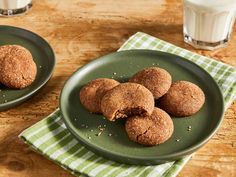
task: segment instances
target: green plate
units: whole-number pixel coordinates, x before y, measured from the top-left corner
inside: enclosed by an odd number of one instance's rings
[[[214,134],[219,127],[223,118],[224,106],[222,94],[217,84],[209,74],[197,65],[183,58],[170,54],[156,51],[146,50],[130,50],[110,54],[99,58],[89,63],[76,71],[67,81],[62,91],[60,99],[60,106],[62,115],[65,123],[70,132],[78,139],[80,143],[84,145],[92,151],[109,159],[123,163],[144,165],[157,164],[178,159],[195,151],[207,142]],[[122,82],[126,81],[135,73],[146,67],[152,66],[157,66],[166,69],[172,76],[174,81],[179,80],[185,80],[193,82],[202,88],[206,96],[206,101],[202,109],[196,114],[187,118],[173,118],[174,124],[174,132],[172,138],[160,145],[151,147],[146,147],[133,142],[129,140],[126,134],[124,126],[125,120],[119,120],[115,122],[109,122],[102,116],[89,113],[80,103],[79,92],[82,86],[93,79],[101,77],[113,78]],[[99,136],[95,136],[99,131],[98,127],[101,125],[106,125],[106,130]],[[192,131],[188,131],[188,126],[192,127]]]
[[[31,53],[37,66],[37,75],[35,81],[28,87],[20,90],[16,89],[11,89],[7,88],[0,84],[0,111],[2,111],[15,106],[21,103],[29,98],[45,85],[50,78],[52,74],[55,64],[55,59],[53,51],[49,44],[42,38],[36,34],[26,30],[19,28],[8,26],[0,26],[0,46],[3,45],[15,44],[20,45],[28,49]]]

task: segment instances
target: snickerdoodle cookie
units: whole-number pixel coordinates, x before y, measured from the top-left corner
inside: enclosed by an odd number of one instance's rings
[[[108,120],[113,121],[114,121],[119,118],[124,118],[135,115],[151,115],[154,108],[154,98],[152,94],[148,89],[143,86],[139,84],[133,83],[122,83],[107,92],[102,99],[101,104],[101,109],[103,114]]]
[[[93,80],[86,84],[80,91],[80,100],[83,106],[88,110],[93,113],[101,113],[101,107],[100,109],[101,100],[104,95],[106,92],[119,84],[119,82],[113,79],[103,78],[100,78]]]
[[[149,116],[137,116],[129,117],[126,122],[125,127],[127,133],[129,138],[133,141],[143,145],[150,146],[157,145],[163,143],[169,139],[173,133],[174,129],[173,121],[172,120],[170,116],[164,111],[160,109],[155,107],[153,113]]]
[[[177,81],[172,84],[168,92],[161,98],[160,103],[160,107],[171,115],[179,117],[184,116],[189,116],[194,114],[200,110],[203,105],[205,101],[205,97],[204,93],[201,89],[201,88],[194,84],[190,82],[186,81]]]
[[[164,69],[157,67],[150,67],[136,73],[129,81],[131,82],[140,84],[144,86],[149,89],[152,93],[155,99],[157,99],[164,95],[167,92],[171,85],[172,79],[170,74]]]
[[[32,56],[30,52],[25,48],[21,46],[15,45],[7,45],[3,46],[0,46],[0,82],[4,85],[10,88],[21,89],[26,87],[30,85],[35,80],[37,72],[37,68]]]

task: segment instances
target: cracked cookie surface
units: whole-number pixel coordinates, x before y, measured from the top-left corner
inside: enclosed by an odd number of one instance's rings
[[[129,117],[126,122],[125,127],[129,139],[140,144],[148,146],[152,146],[157,145],[163,143],[169,139],[173,133],[174,129],[173,121],[172,120],[170,116],[164,111],[160,109],[155,107],[153,113],[149,116],[137,116]]]
[[[186,81],[175,81],[171,86],[171,87],[167,93],[161,98],[160,103],[160,107],[168,113],[174,116],[178,117],[185,116],[189,116],[194,114],[200,110],[203,105],[205,101],[205,97],[204,93],[201,89],[201,88],[194,84],[190,82]]]
[[[113,79],[103,78],[100,78],[93,80],[86,84],[80,91],[80,100],[83,106],[88,110],[93,113],[101,113],[101,100],[104,95],[107,91],[120,84],[119,82]]]
[[[35,80],[37,72],[37,68],[35,63],[31,54],[26,48],[16,45],[6,45],[0,47],[0,82],[6,86],[10,88],[21,89],[26,87],[30,85]]]
[[[137,83],[142,85],[149,89],[152,93],[155,99],[157,99],[164,95],[167,92],[171,85],[172,79],[170,74],[164,69],[157,67],[150,67],[136,73],[129,81],[130,82]]]
[[[151,115],[152,112],[154,108],[154,98],[152,94],[148,89],[143,86],[139,84],[133,83],[122,83],[107,92],[102,99],[101,104],[101,109],[103,114],[108,120],[113,121],[114,121],[119,118],[124,118],[135,115]]]

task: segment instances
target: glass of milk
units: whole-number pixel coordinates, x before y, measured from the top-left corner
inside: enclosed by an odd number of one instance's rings
[[[184,32],[184,41],[196,48],[202,49],[213,50],[225,46],[229,40],[231,34],[235,19],[236,13],[236,0],[183,0],[184,20],[183,28]]]
[[[25,12],[29,10],[32,6],[32,0],[0,0],[0,16],[10,16],[20,14]]]

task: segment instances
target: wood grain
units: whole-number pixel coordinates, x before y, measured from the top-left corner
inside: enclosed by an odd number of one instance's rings
[[[56,54],[57,63],[55,72],[52,78],[46,86],[35,96],[30,100],[19,106],[13,109],[0,113],[0,177],[26,177],[59,176],[64,177],[71,176],[69,173],[43,157],[33,152],[17,138],[18,134],[23,130],[41,119],[53,111],[58,105],[58,98],[64,82],[78,67],[87,63],[97,57],[117,50],[127,38],[138,31],[142,31],[187,49],[216,59],[234,66],[236,66],[236,28],[234,28],[230,43],[226,48],[221,49],[214,51],[207,51],[195,50],[191,47],[183,42],[182,29],[182,5],[180,0],[134,0],[136,1],[124,0],[120,1],[112,0],[108,1],[104,0],[89,1],[85,0],[73,0],[69,1],[57,0],[35,0],[34,5],[31,11],[25,15],[11,18],[0,18],[0,25],[10,25],[25,28],[39,34],[47,40],[52,46]],[[178,176],[198,177],[215,176],[232,177],[236,176],[236,104],[234,104],[225,112],[225,118],[221,127],[217,134],[204,147],[197,151],[192,159],[184,168]]]

